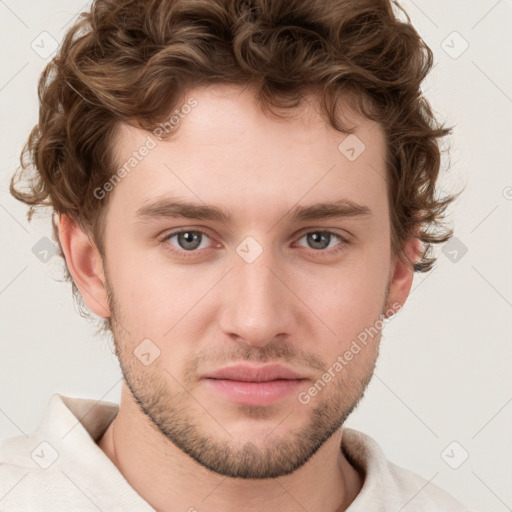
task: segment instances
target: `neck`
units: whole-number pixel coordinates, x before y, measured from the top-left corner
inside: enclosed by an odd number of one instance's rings
[[[356,497],[362,486],[362,477],[348,461],[341,450],[341,430],[337,431],[316,453],[308,462],[291,474],[272,479],[250,480],[224,477],[203,467],[164,437],[140,410],[124,385],[118,415],[107,429],[98,444],[119,470],[135,491],[140,495],[158,512],[173,512],[177,510],[198,510],[207,509],[211,512],[229,512],[243,510],[261,510],[287,512],[296,511],[298,506],[306,510],[320,510],[328,512],[343,512]]]

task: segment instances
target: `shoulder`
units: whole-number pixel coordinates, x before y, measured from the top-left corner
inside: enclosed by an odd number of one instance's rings
[[[404,501],[407,505],[404,510],[412,512],[442,511],[449,512],[469,512],[468,509],[447,492],[435,484],[432,480],[427,480],[419,475],[407,469],[398,466],[388,461],[387,466],[390,475],[396,492]]]
[[[76,495],[77,488],[71,489],[72,483],[67,479],[65,474],[55,462],[58,458],[58,454],[49,443],[39,443],[35,446],[32,438],[17,436],[0,441],[0,512],[29,511],[42,510],[46,503],[58,504],[63,494],[71,492],[81,505],[83,496]]]
[[[432,482],[433,478],[428,480],[411,471],[396,465],[388,460],[378,443],[370,436],[354,429],[343,428],[342,449],[348,460],[364,474],[364,482],[361,491],[346,512],[359,512],[364,510],[387,511],[392,509],[407,512],[470,512],[464,506],[448,493]]]
[[[97,510],[90,498],[91,488],[97,481],[105,477],[105,466],[110,477],[114,469],[109,467],[109,461],[94,441],[111,419],[116,407],[109,403],[101,403],[93,408],[96,402],[90,399],[70,398],[55,393],[49,400],[43,418],[33,433],[0,439],[0,512],[23,512],[47,510],[78,510],[82,511]],[[91,466],[97,469],[93,474],[90,470]]]

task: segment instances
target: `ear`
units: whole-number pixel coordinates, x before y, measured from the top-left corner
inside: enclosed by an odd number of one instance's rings
[[[398,255],[394,256],[389,279],[389,292],[387,302],[387,308],[398,310],[402,308],[406,301],[412,285],[414,274],[414,270],[413,265],[418,261],[421,254],[422,244],[418,238],[411,238],[404,244],[404,252],[407,258],[401,257]],[[395,307],[396,303],[400,306]]]
[[[95,244],[89,238],[88,234],[84,232],[77,222],[66,215],[60,215],[59,228],[59,238],[69,271],[90,310],[98,316],[106,318],[111,314],[108,302],[106,283],[101,256]]]

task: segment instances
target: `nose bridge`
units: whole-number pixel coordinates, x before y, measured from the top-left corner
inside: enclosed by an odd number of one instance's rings
[[[234,269],[229,275],[228,289],[222,298],[221,329],[227,334],[236,335],[248,343],[255,345],[264,345],[280,334],[289,334],[293,327],[292,323],[293,317],[293,296],[277,275],[280,275],[279,266],[271,248],[257,247],[253,240],[249,240],[245,246],[243,241],[234,256]],[[253,260],[258,251],[259,255]]]

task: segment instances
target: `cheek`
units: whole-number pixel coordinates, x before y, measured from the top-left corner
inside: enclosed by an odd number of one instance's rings
[[[184,290],[195,285],[180,277],[179,273],[169,265],[165,266],[154,257],[158,250],[149,251],[138,250],[125,244],[112,242],[112,247],[108,263],[109,280],[120,311],[123,317],[122,321],[131,325],[130,331],[136,327],[143,333],[161,331],[163,327],[161,323],[172,324],[173,316]]]
[[[388,281],[388,256],[380,257],[378,250],[365,252],[361,251],[346,260],[335,268],[329,267],[318,268],[313,272],[303,272],[300,279],[295,282],[299,295],[321,321],[316,318],[312,319],[318,326],[314,331],[325,333],[325,343],[326,351],[334,353],[345,349],[361,333],[375,324],[383,311]]]

